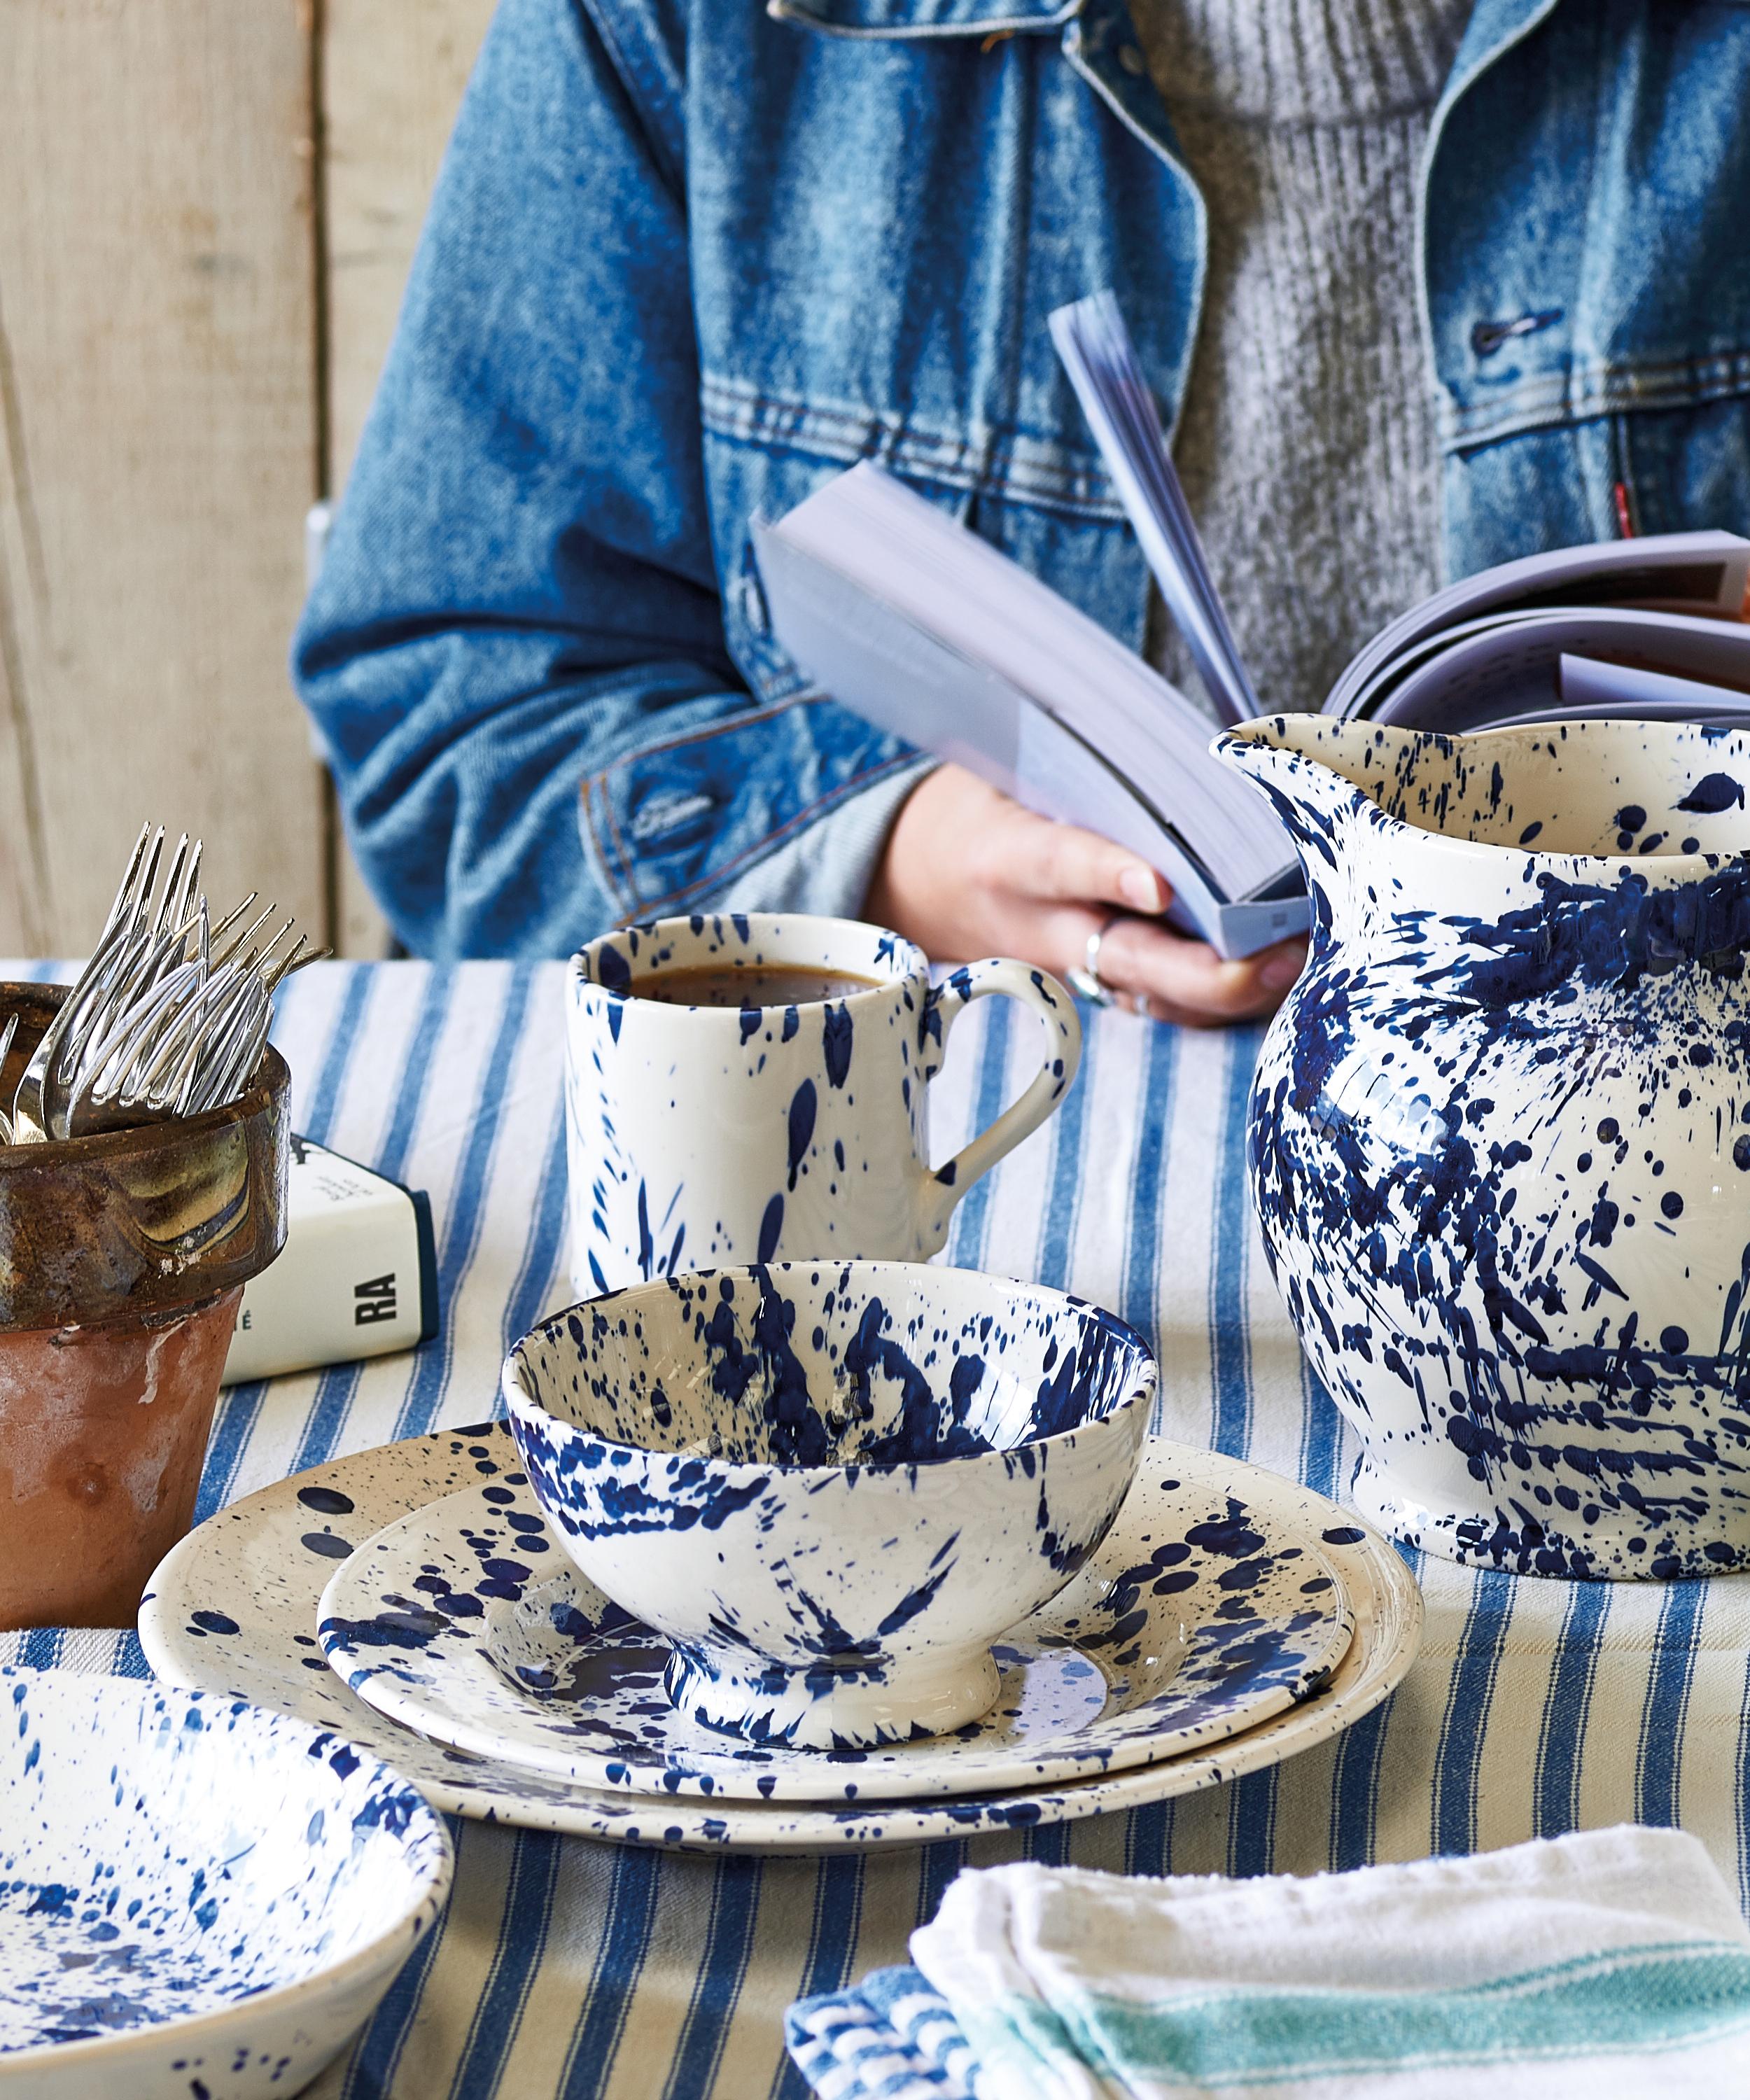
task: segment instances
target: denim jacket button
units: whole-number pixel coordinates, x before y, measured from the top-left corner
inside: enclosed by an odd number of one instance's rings
[[[765,597],[756,573],[751,567],[743,571],[734,585],[735,608],[747,631],[752,635],[763,637],[769,631],[769,618]]]

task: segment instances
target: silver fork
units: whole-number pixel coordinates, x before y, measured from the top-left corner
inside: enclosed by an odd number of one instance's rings
[[[183,834],[164,868],[165,830],[143,826],[93,955],[35,1049],[16,1091],[10,1123],[0,1114],[5,1141],[37,1142],[174,1115],[196,1114],[232,1099],[249,1083],[266,1046],[275,987],[294,970],[319,958],[289,920],[262,939],[277,909],[272,904],[251,919],[255,892],[214,926],[198,887],[202,846]]]
[[[15,1142],[42,1141],[49,1136],[46,1097],[51,1070],[86,1008],[95,998],[99,975],[105,973],[117,955],[142,893],[153,878],[164,834],[161,827],[154,841],[149,823],[142,828],[93,955],[41,1038],[15,1091],[11,1117]]]
[[[198,877],[202,847],[182,836],[155,905],[152,900],[166,834],[148,824],[143,826],[94,953],[36,1048],[14,1096],[11,1122],[15,1142],[42,1141],[55,1134],[65,1115],[68,1085],[111,1000],[124,997],[153,951],[140,944],[161,942],[170,921],[185,915]]]
[[[0,1031],[0,1067],[3,1067],[6,1058],[9,1055],[19,1023],[19,1017],[15,1010],[8,1018]],[[0,1110],[0,1145],[10,1145],[14,1142],[13,1127],[11,1116],[3,1110]]]
[[[66,1133],[71,1136],[158,1119],[197,1114],[226,1104],[245,1088],[260,1062],[272,1018],[272,990],[289,975],[328,951],[311,951],[302,937],[283,955],[276,952],[293,927],[288,920],[264,947],[240,953],[233,942],[227,960],[214,967],[203,982],[193,981],[199,964],[191,963],[165,979],[137,1021],[112,1042],[105,1057],[86,1062],[73,1088],[66,1117]]]

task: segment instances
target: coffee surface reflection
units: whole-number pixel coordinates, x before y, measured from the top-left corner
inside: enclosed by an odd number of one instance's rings
[[[750,964],[746,965],[708,965],[669,969],[634,979],[626,988],[626,996],[679,1005],[747,1009],[836,1001],[878,988],[879,980],[849,973],[809,968]]]

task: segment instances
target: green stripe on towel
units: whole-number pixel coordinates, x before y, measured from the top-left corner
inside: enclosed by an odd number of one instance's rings
[[[1672,2049],[1750,2023],[1750,1952],[1726,1942],[1620,1949],[1464,1989],[1443,1992],[1279,1990],[1176,1996],[1145,2005],[1098,1993],[1052,2008],[1015,1997],[961,2017],[975,2049],[1045,2064],[1078,2060],[1112,2078],[1219,2087],[1311,2076]]]

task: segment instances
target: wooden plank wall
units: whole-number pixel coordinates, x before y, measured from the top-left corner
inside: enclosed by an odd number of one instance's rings
[[[88,948],[134,832],[147,814],[204,836],[214,896],[259,886],[346,954],[381,953],[386,930],[336,835],[332,798],[284,673],[286,647],[302,593],[302,518],[311,501],[341,487],[389,334],[431,180],[490,7],[480,0],[0,0],[0,953],[73,955]]]

